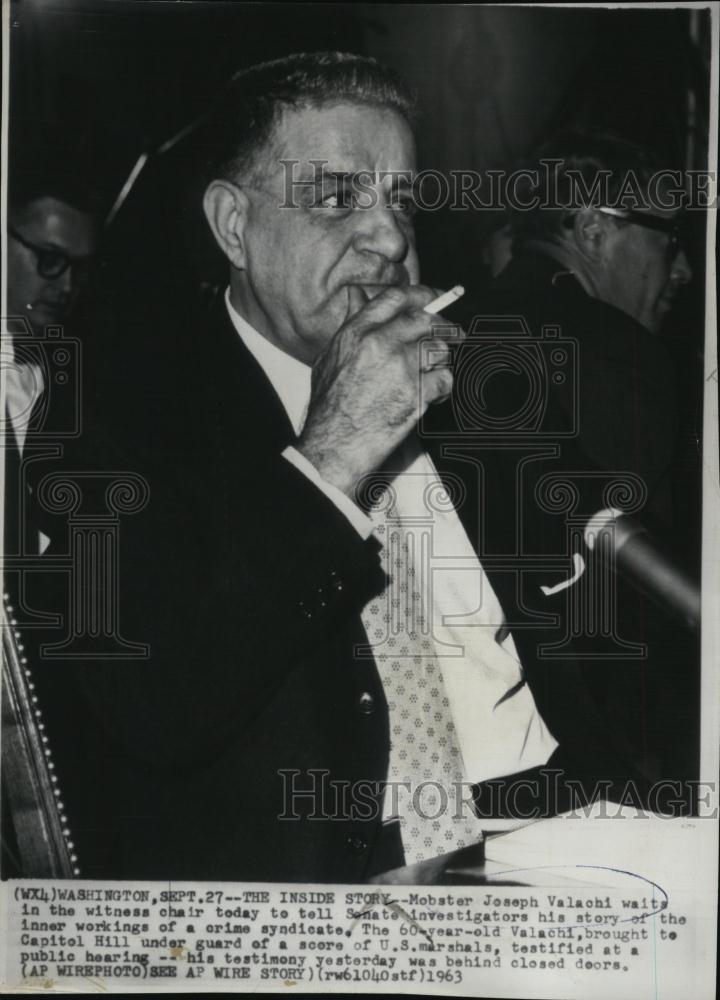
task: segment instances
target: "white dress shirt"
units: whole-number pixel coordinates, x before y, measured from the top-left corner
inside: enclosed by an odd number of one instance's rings
[[[44,381],[42,371],[39,365],[34,363],[26,363],[18,364],[13,360],[3,358],[3,365],[6,369],[6,410],[12,425],[18,450],[22,456],[30,417],[34,407],[44,390]]]
[[[495,638],[504,621],[503,611],[455,510],[449,503],[433,510],[431,567],[432,589],[432,636],[442,668],[467,780],[476,783],[545,764],[558,745],[543,721],[526,682],[511,634],[500,645]],[[296,435],[301,434],[311,394],[311,368],[278,348],[248,324],[231,305],[228,288],[225,301],[235,329],[272,384],[287,413]],[[391,482],[396,495],[395,512],[401,522],[416,526],[418,518],[427,518],[427,488],[443,489],[433,462],[414,437],[409,437],[403,450],[402,468]],[[314,466],[291,445],[282,454],[336,504],[364,539],[374,531],[373,522],[345,493],[323,479]]]
[[[30,417],[35,406],[45,389],[44,379],[41,367],[34,363],[16,363],[12,350],[4,346],[2,363],[5,370],[5,409],[12,426],[18,453],[22,459],[24,451]],[[37,546],[37,553],[41,555],[45,552],[51,539],[43,532],[38,529]],[[14,483],[9,487],[15,489],[18,485]],[[5,489],[9,488],[6,482]]]

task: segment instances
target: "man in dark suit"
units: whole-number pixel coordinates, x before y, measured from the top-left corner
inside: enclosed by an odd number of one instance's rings
[[[680,208],[684,191],[670,184],[672,176],[649,150],[611,134],[571,130],[546,143],[528,165],[528,181],[512,214],[513,258],[476,306],[483,314],[522,318],[531,350],[542,350],[547,366],[539,425],[532,430],[522,408],[529,398],[528,372],[513,364],[488,382],[485,400],[498,426],[501,417],[520,416],[520,424],[492,456],[498,489],[487,496],[489,518],[494,507],[497,532],[528,561],[569,555],[568,523],[587,521],[596,510],[613,506],[628,510],[665,543],[683,539],[683,527],[673,503],[678,418],[674,364],[663,330],[664,322],[682,288],[692,277]],[[563,631],[574,632],[573,648],[597,700],[615,721],[616,739],[650,781],[697,777],[699,653],[695,639],[682,624],[612,574],[601,587],[591,569],[576,584],[556,596],[565,602],[559,631],[549,630],[545,641],[561,642]],[[528,571],[520,585],[528,607],[539,614],[549,602]],[[551,655],[545,666],[543,687],[556,690],[558,675]],[[512,516],[497,508],[499,497],[518,497]],[[551,485],[568,490],[567,504],[552,503]],[[523,332],[512,336],[515,363],[521,359]],[[560,584],[574,573],[569,567],[544,583]],[[580,537],[572,550],[593,562]],[[556,350],[567,353],[572,363],[556,363]],[[680,545],[675,557],[687,556]]]
[[[213,155],[203,204],[213,234],[229,263],[229,289],[212,314],[160,341],[128,332],[123,348],[132,360],[114,426],[89,417],[85,462],[95,469],[130,468],[147,481],[150,501],[122,526],[117,611],[123,635],[149,643],[149,659],[78,659],[62,676],[47,728],[66,732],[64,789],[83,875],[360,882],[374,873],[479,840],[481,827],[467,801],[452,802],[443,783],[466,798],[469,784],[571,762],[580,775],[603,759],[612,778],[622,769],[577,677],[568,675],[568,691],[583,725],[548,727],[527,680],[533,669],[533,644],[509,633],[517,595],[480,562],[484,495],[478,469],[416,437],[417,420],[436,407],[441,424],[453,382],[447,341],[462,334],[424,311],[437,292],[419,284],[409,187],[415,166],[411,100],[394,76],[370,59],[329,53],[294,57],[244,71],[229,90],[207,144]]]
[[[48,147],[28,146],[13,157],[8,183],[7,321],[3,336],[1,363],[6,376],[0,457],[5,470],[2,504],[4,520],[3,550],[3,588],[14,619],[21,627],[38,624],[29,595],[33,573],[50,540],[46,513],[36,505],[36,471],[48,457],[57,458],[64,440],[77,431],[77,344],[63,339],[61,325],[66,321],[86,276],[96,244],[96,205],[89,185],[83,185],[67,158],[49,158]],[[5,874],[20,871],[4,776],[3,783],[2,869]],[[10,740],[4,727],[4,747]]]
[[[38,448],[67,436],[77,425],[74,378],[77,361],[72,347],[60,348],[61,330],[86,279],[97,240],[94,197],[68,166],[48,165],[47,149],[29,148],[14,157],[8,185],[8,300],[7,339],[3,342],[2,364],[7,373],[5,413],[2,418],[9,460],[25,458],[23,479],[32,467],[28,460]],[[17,495],[20,480],[12,480],[6,490],[6,524],[5,555],[36,554],[45,543],[37,538],[38,525],[18,524],[23,497]],[[29,537],[26,546],[19,543],[24,532]]]

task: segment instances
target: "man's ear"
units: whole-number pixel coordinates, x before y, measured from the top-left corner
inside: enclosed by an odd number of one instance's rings
[[[246,260],[244,236],[248,211],[248,198],[244,191],[235,184],[226,180],[213,180],[208,186],[204,195],[203,206],[206,217],[218,245],[234,267],[240,270],[245,268]]]
[[[588,258],[593,261],[598,261],[604,257],[608,235],[608,226],[609,220],[607,216],[590,207],[585,207],[578,210],[574,216],[572,226],[572,237],[578,249]]]

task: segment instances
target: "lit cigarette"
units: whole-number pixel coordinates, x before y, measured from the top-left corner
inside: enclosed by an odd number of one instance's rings
[[[465,292],[464,287],[460,285],[456,285],[449,291],[441,295],[424,307],[424,311],[431,314],[436,314],[448,307],[461,298]]]

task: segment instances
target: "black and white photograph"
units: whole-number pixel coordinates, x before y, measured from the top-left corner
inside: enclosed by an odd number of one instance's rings
[[[2,631],[0,981],[3,992],[274,990],[492,996],[709,998],[715,995],[720,689],[716,263],[718,4],[243,3],[232,0],[3,0],[1,464]]]

